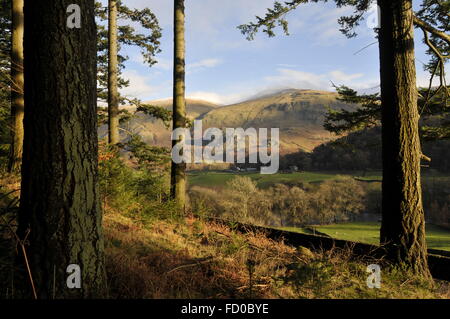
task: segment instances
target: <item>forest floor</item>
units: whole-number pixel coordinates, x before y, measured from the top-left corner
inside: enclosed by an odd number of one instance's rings
[[[432,283],[414,279],[403,273],[393,270],[382,269],[382,283],[380,289],[368,289],[366,267],[376,261],[351,259],[348,251],[340,250],[313,252],[303,247],[294,247],[269,239],[262,233],[251,232],[244,234],[234,231],[229,226],[204,221],[191,217],[174,220],[146,220],[109,211],[104,216],[107,263],[111,298],[343,298],[347,299],[360,298],[450,298],[450,286],[448,282],[436,281]]]
[[[382,261],[372,260],[352,259],[349,252],[337,249],[330,251],[311,251],[302,247],[293,247],[266,237],[264,233],[250,232],[243,234],[233,230],[231,226],[213,223],[191,217],[176,217],[162,218],[145,213],[125,212],[105,206],[103,218],[107,272],[110,298],[330,298],[412,298],[450,298],[450,283],[441,281],[431,282],[413,278],[402,272],[385,268]],[[0,226],[0,299],[11,297],[10,277],[12,273],[12,262],[14,258],[14,244],[8,229]],[[381,263],[381,289],[368,289],[366,267],[372,263]],[[0,192],[5,194],[20,187],[16,178],[1,179]],[[8,205],[12,194],[0,200],[0,206]]]

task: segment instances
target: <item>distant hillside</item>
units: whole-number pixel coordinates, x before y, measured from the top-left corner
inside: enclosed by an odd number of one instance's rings
[[[143,113],[139,112],[136,117],[129,122],[121,126],[127,130],[140,135],[146,143],[154,145],[170,147],[171,145],[170,134],[170,130],[164,126],[161,120],[156,119]],[[190,119],[194,119],[218,107],[218,105],[211,102],[194,99],[186,99],[186,103],[187,115]],[[146,101],[145,104],[157,105],[172,110],[173,106],[172,103],[172,99],[167,99],[163,100]],[[106,126],[102,126],[99,130],[100,137],[101,136],[107,135]],[[133,112],[135,111],[136,107],[132,106],[125,106],[120,108]],[[121,131],[121,139],[127,138],[127,134]]]
[[[302,169],[307,170],[313,169],[316,170],[347,171],[360,170],[382,170],[382,158],[381,127],[379,126],[350,133],[346,136],[338,138],[334,141],[320,145],[312,153],[306,154],[299,152],[290,154],[281,159],[281,166],[288,167],[292,165],[296,165]],[[425,155],[431,158],[431,162],[423,162],[422,172],[439,171],[443,173],[450,173],[450,163],[447,158],[450,158],[450,140],[442,139],[440,140],[422,140],[422,150]]]
[[[337,93],[323,91],[290,89],[236,104],[214,109],[200,117],[203,121],[203,128],[214,127],[222,128],[230,127],[280,128],[281,152],[286,153],[294,152],[300,149],[310,151],[319,145],[337,138],[322,127],[327,108],[336,109],[352,109],[356,107],[337,101]]]
[[[203,128],[216,127],[222,129],[227,127],[258,128],[280,128],[280,142],[282,154],[291,153],[300,150],[311,151],[317,146],[335,139],[336,136],[323,129],[323,123],[327,108],[336,109],[354,109],[355,105],[348,105],[337,100],[337,93],[324,91],[289,89],[270,94],[266,94],[250,100],[229,106],[220,106],[207,101],[187,99],[187,111],[189,118],[203,119]],[[124,125],[124,129],[140,134],[146,142],[150,144],[169,147],[171,145],[169,129],[164,126],[162,122],[144,114],[140,114],[137,118]],[[172,107],[172,99],[145,102],[149,104],[159,105],[171,109]],[[106,134],[104,127],[102,134]],[[128,110],[134,110],[130,106]],[[126,134],[122,132],[124,139]]]
[[[186,99],[186,104],[188,116],[193,119],[198,117],[220,106],[217,105],[217,104],[207,101],[196,99]],[[171,110],[173,107],[173,102],[171,98],[167,99],[157,100],[143,102],[144,104],[148,104],[160,106]],[[131,111],[135,111],[135,106],[131,107],[123,107]]]

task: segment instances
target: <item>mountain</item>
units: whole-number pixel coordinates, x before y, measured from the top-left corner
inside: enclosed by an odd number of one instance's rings
[[[161,120],[156,119],[141,112],[138,112],[136,117],[127,123],[121,125],[121,127],[127,131],[139,134],[143,139],[147,143],[154,145],[170,147],[171,146],[170,133]],[[190,119],[194,119],[218,107],[218,105],[214,103],[196,99],[186,99],[186,109],[187,115]],[[169,99],[157,100],[142,102],[145,104],[160,106],[171,110],[173,106],[172,98]],[[107,135],[107,129],[106,125],[99,128],[99,135],[102,137]],[[131,112],[136,110],[136,106],[122,106],[121,109],[125,109]],[[127,139],[127,133],[123,130],[120,130],[121,139]]]
[[[288,153],[300,150],[311,151],[314,147],[337,138],[323,128],[323,122],[328,108],[335,109],[354,109],[355,105],[350,105],[337,100],[338,94],[333,92],[310,90],[287,89],[275,93],[264,95],[258,98],[236,104],[213,109],[199,117],[203,122],[204,129],[211,127],[223,128],[227,127],[258,128],[280,128],[280,153]]]
[[[355,105],[349,105],[337,100],[337,93],[325,91],[289,89],[261,94],[255,98],[236,104],[225,106],[220,106],[207,101],[187,99],[187,108],[188,118],[202,120],[204,129],[212,127],[223,129],[227,127],[238,128],[280,128],[280,152],[283,154],[295,152],[299,150],[310,151],[317,146],[337,138],[323,128],[323,121],[328,108],[335,109],[354,109]],[[155,145],[171,147],[170,130],[165,127],[161,121],[139,112],[137,117],[124,125],[124,129],[140,134],[145,142]],[[172,99],[145,102],[147,103],[172,108]],[[126,138],[126,134],[122,132],[122,137]]]
[[[220,106],[216,104],[208,101],[196,99],[186,99],[186,110],[188,115],[192,120],[208,112],[213,109],[214,109]],[[143,102],[145,104],[160,106],[171,110],[173,107],[172,97],[167,99],[163,99]],[[133,111],[137,108],[134,106],[125,106],[125,108],[130,111]]]

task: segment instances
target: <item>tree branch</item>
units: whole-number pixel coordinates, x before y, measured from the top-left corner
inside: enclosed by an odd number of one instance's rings
[[[427,156],[422,153],[420,156],[422,160],[429,162],[431,162],[431,158]]]
[[[413,22],[416,26],[421,28],[431,33],[445,41],[450,45],[450,35],[446,34],[446,33],[439,30],[435,28],[429,24],[415,16],[413,18]]]

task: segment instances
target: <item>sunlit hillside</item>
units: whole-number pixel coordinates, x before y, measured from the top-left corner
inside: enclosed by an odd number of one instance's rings
[[[322,91],[289,89],[274,94],[236,104],[215,109],[207,113],[201,117],[204,127],[216,127],[220,128],[229,127],[241,127],[245,128],[249,127],[260,128],[280,128],[280,135],[281,153],[289,153],[300,149],[310,151],[315,147],[325,142],[332,140],[336,137],[323,128],[324,116],[328,108],[335,109],[350,109],[354,107],[337,100],[337,94],[332,92]]]
[[[204,129],[212,127],[222,128],[231,127],[235,128],[239,127],[246,128],[250,127],[259,128],[280,128],[280,153],[289,153],[301,150],[310,151],[319,145],[336,138],[337,137],[323,128],[324,117],[328,108],[335,109],[353,109],[354,106],[346,104],[337,100],[337,94],[333,92],[310,90],[289,89],[256,98],[236,104],[225,106],[219,106],[208,101],[187,99],[187,109],[188,117],[192,119],[202,119]],[[141,113],[138,113],[136,118],[121,125],[126,129],[142,136],[147,143],[160,146],[170,146],[170,132],[161,121]],[[172,99],[145,102],[149,104],[161,106],[172,110]],[[124,107],[130,111],[134,111],[135,107]],[[101,127],[101,135],[105,134],[105,127]],[[128,135],[123,132],[123,139]]]

